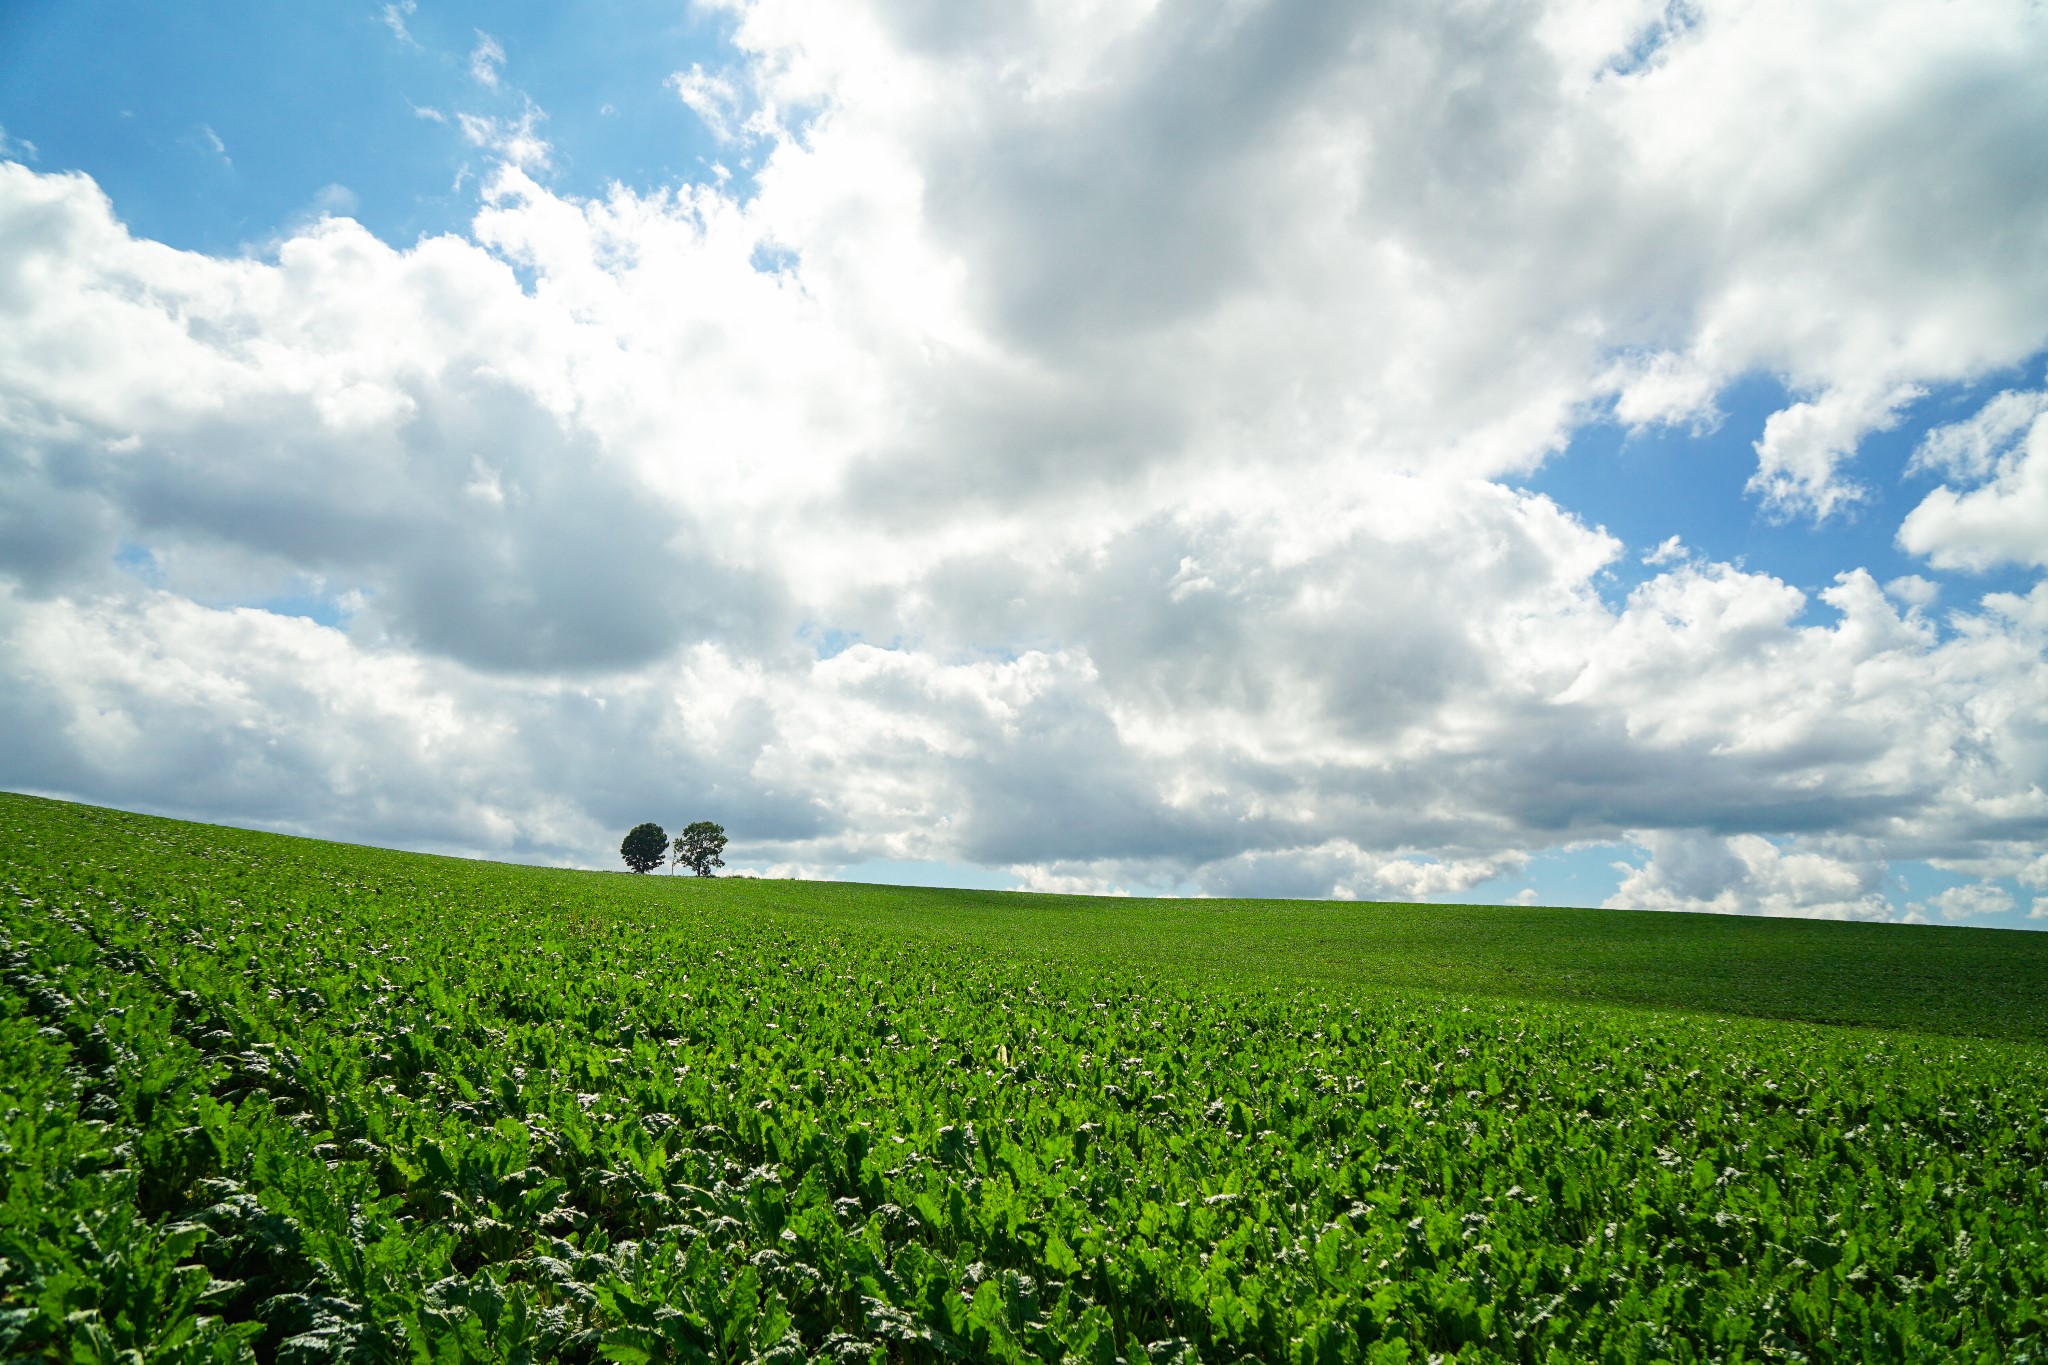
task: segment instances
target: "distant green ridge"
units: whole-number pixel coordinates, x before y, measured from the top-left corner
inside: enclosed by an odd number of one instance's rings
[[[0,865],[105,836],[162,840],[134,861],[132,876],[175,875],[179,856],[205,856],[210,844],[306,871],[312,896],[338,871],[406,886],[438,885],[465,899],[573,898],[594,916],[620,915],[622,925],[676,902],[838,932],[851,930],[1078,962],[1451,995],[1600,1003],[2048,1044],[2048,933],[2001,929],[1877,924],[1589,909],[1321,901],[1099,897],[732,877],[705,879],[561,870],[401,852],[179,821],[14,794],[0,794]]]

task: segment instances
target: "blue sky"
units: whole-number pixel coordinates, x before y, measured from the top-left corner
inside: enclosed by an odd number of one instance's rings
[[[2031,148],[2048,99],[2040,14],[1972,0],[1941,27],[1802,4],[1768,27],[1744,10],[1602,1],[1483,30],[1456,16],[1292,4],[944,16],[912,4],[473,6],[13,4],[0,13],[0,123],[12,163],[0,235],[39,283],[3,300],[20,346],[0,351],[0,486],[14,517],[0,661],[46,737],[0,769],[11,785],[213,818],[504,856],[603,864],[609,827],[673,805],[717,806],[753,870],[1052,889],[1520,900],[2023,924],[2048,892],[2042,573],[2048,377],[2048,179]]]
[[[1737,561],[1815,593],[1847,567],[1864,567],[1882,582],[1910,574],[1946,578],[1896,542],[1899,523],[1941,479],[1934,471],[1909,469],[1910,458],[1930,428],[1961,420],[2000,390],[2040,388],[2044,381],[2042,356],[1971,383],[1943,386],[1912,404],[1894,428],[1867,436],[1857,450],[1852,473],[1864,495],[1846,510],[1821,521],[1775,514],[1746,489],[1767,418],[1796,399],[1780,380],[1766,374],[1747,375],[1719,394],[1720,419],[1702,428],[1689,424],[1632,431],[1610,416],[1579,427],[1567,449],[1522,482],[1524,487],[1550,496],[1638,550],[1653,548],[1675,534],[1690,548],[1713,559]],[[1953,576],[1962,592],[2025,591],[2034,575],[2013,565],[2001,565],[1986,571]],[[1609,591],[1623,594],[1649,571],[1638,559],[1615,564]]]
[[[476,209],[476,173],[486,162],[446,118],[457,111],[517,118],[528,98],[545,111],[545,134],[555,150],[553,184],[567,192],[600,195],[613,180],[641,189],[708,177],[719,150],[698,119],[664,86],[668,75],[721,52],[725,25],[680,6],[643,4],[387,6],[326,0],[287,6],[253,3],[164,6],[85,0],[9,5],[0,16],[0,123],[12,138],[34,144],[36,168],[85,170],[104,187],[136,233],[186,249],[218,253],[259,250],[305,219],[337,205],[389,243],[465,229]],[[481,87],[472,74],[473,59],[485,35],[504,49],[500,91]]]

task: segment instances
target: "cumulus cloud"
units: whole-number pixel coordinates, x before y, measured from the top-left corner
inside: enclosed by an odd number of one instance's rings
[[[1900,576],[1889,581],[1884,585],[1885,593],[1912,610],[1924,610],[1931,607],[1939,597],[1940,585],[1922,576],[1909,574]]]
[[[1636,836],[1650,856],[1644,866],[1628,868],[1619,890],[1604,903],[1609,907],[1708,913],[1744,913],[1815,918],[1887,920],[1896,915],[1881,891],[1886,867],[1867,847],[1850,853],[1820,845],[1784,848],[1756,833],[1721,837],[1686,831],[1644,831]]]
[[[104,580],[122,538],[147,546],[169,585],[200,599],[264,598],[296,573],[312,572],[369,594],[357,630],[492,669],[590,669],[646,662],[691,635],[739,628],[771,586],[720,564],[685,516],[664,515],[635,473],[569,417],[575,399],[546,376],[568,362],[547,317],[532,311],[507,265],[449,237],[398,253],[347,219],[325,218],[285,244],[274,266],[185,255],[129,238],[88,181],[15,172],[0,212],[0,242],[15,265],[0,363],[16,397],[3,464],[9,519],[19,527],[0,557],[33,593]],[[496,497],[478,496],[478,470],[488,470]]]
[[[1773,510],[1788,513],[1805,511],[1822,520],[1864,497],[1863,490],[1840,476],[1838,469],[1867,435],[1894,427],[1902,407],[1925,394],[1918,386],[1902,385],[1873,394],[1833,390],[1814,401],[1797,403],[1770,416],[1756,448],[1760,467],[1748,484]]]
[[[1133,7],[1075,27],[1047,9],[983,23],[939,22],[912,6],[836,7],[829,21],[794,3],[743,7],[737,38],[755,53],[761,97],[774,107],[828,106],[770,165],[793,176],[827,161],[912,180],[930,243],[965,266],[973,304],[1008,346],[1050,360],[1116,355],[1129,404],[1166,384],[1184,412],[1189,367],[1202,367],[1207,421],[1239,420],[1392,459],[1463,460],[1481,472],[1522,467],[1558,441],[1579,404],[1614,392],[1631,422],[1692,418],[1707,409],[1716,380],[1762,367],[1819,396],[1789,411],[1760,452],[1760,488],[1794,510],[1832,511],[1851,493],[1836,471],[1913,385],[1966,376],[2024,356],[2042,343],[2048,257],[2038,234],[1998,229],[2048,205],[2048,179],[2030,153],[2029,121],[2048,108],[2032,59],[2042,50],[2042,16],[1999,3],[1874,15],[1852,5],[1702,7],[1695,23],[1671,26],[1634,6],[1597,6],[1599,21],[1400,5],[1334,11],[1293,5]],[[1090,451],[1095,461],[1143,456],[1122,445]],[[1266,395],[1285,395],[1286,415],[1260,408]],[[1614,46],[1589,58],[1589,32]]]
[[[1758,442],[1757,493],[1783,512],[1826,516],[1854,498],[1854,450],[1918,389],[2011,365],[2048,340],[2048,251],[2035,231],[2048,191],[2031,135],[2048,111],[2038,13],[1975,0],[1942,11],[1706,6],[1682,24],[1653,7],[1110,6],[1078,25],[1057,6],[987,11],[770,0],[734,5],[735,62],[671,82],[712,129],[764,151],[751,182],[572,197],[546,188],[539,114],[458,117],[494,163],[471,231],[395,249],[332,213],[260,259],[211,259],[135,238],[91,181],[0,164],[0,667],[19,750],[0,765],[7,784],[368,837],[584,862],[647,811],[711,810],[756,865],[827,869],[876,858],[976,861],[1042,888],[1430,898],[1516,874],[1543,847],[1630,837],[1644,849],[1615,902],[1659,908],[1882,916],[1887,859],[1913,858],[2010,878],[2048,833],[2048,593],[1993,595],[1932,620],[1933,586],[1844,569],[1821,594],[1666,543],[1628,548],[1549,499],[1507,486],[1605,410],[1629,424],[1710,423],[1723,384],[1764,369],[1800,395]],[[2031,449],[2007,409],[1924,456],[2016,528],[2030,507]],[[1938,571],[1987,537],[1921,509],[1900,535]],[[247,608],[316,578],[351,608],[328,626]],[[1616,603],[1604,575],[1625,556],[1655,573]],[[479,34],[475,79],[499,90],[504,53]]]
[[[2048,410],[2048,391],[2008,391],[1995,396],[1970,418],[1927,431],[1910,461],[1909,472],[1933,471],[1978,484],[1996,475],[2016,445]]]
[[[1688,553],[1679,536],[1674,534],[1640,556],[1640,562],[1646,565],[1663,565],[1683,561]]]
[[[1902,523],[1897,537],[1902,548],[1926,557],[1937,568],[1980,571],[2008,563],[2048,568],[2048,444],[2048,392],[2007,392],[1992,400],[1970,420],[1931,431],[1914,454],[1914,467],[1941,471],[1962,485],[1961,491],[1947,483],[1929,493]]]
[[[1948,888],[1933,897],[1932,905],[1943,918],[1952,921],[1964,921],[2007,913],[2014,908],[2014,899],[2010,892],[1994,884],[1978,883]]]

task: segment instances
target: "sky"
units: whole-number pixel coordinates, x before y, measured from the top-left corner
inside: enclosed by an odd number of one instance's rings
[[[2048,10],[2030,1],[1444,4],[1429,0],[1061,0],[984,8],[911,0],[707,0],[706,4],[19,3],[0,8],[0,787],[192,818],[430,851],[604,868],[639,821],[723,823],[734,872],[1064,891],[1532,903],[2048,928]]]

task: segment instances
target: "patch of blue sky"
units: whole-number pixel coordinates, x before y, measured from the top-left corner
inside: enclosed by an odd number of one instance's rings
[[[1535,855],[1521,870],[1490,879],[1460,892],[1445,894],[1434,899],[1446,903],[1485,905],[1533,904],[1557,907],[1598,907],[1619,888],[1623,874],[1622,865],[1639,865],[1643,859],[1642,851],[1624,842],[1607,842],[1546,850]]]
[[[205,604],[221,608],[248,607],[283,616],[304,618],[325,626],[344,630],[361,603],[362,593],[353,591],[333,592],[324,581],[300,577],[284,592],[248,600],[211,601]],[[120,542],[112,559],[116,567],[130,577],[150,587],[162,587],[165,577],[164,567],[152,550],[138,542]]]
[[[855,645],[864,642],[858,633],[807,623],[796,632],[798,639],[810,645],[819,661],[824,661],[835,657]]]
[[[1652,66],[1659,53],[1699,22],[1700,15],[1695,5],[1686,0],[1668,0],[1656,19],[1644,25],[1633,41],[1606,66],[1604,74],[1611,76],[1629,76]]]
[[[1862,499],[1818,523],[1808,516],[1776,514],[1745,487],[1758,466],[1755,447],[1771,414],[1801,399],[1773,377],[1753,374],[1729,386],[1717,397],[1722,420],[1709,431],[1681,425],[1631,431],[1608,415],[1581,425],[1566,449],[1518,485],[1548,496],[1590,525],[1603,526],[1628,548],[1599,580],[1603,594],[1614,605],[1665,566],[1645,564],[1642,558],[1675,534],[1692,554],[1773,575],[1811,595],[1827,587],[1844,571],[1862,567],[1881,583],[1912,574],[1942,585],[1941,609],[1971,606],[1984,592],[2026,592],[2037,578],[2032,570],[2007,565],[1981,573],[1939,572],[1895,542],[1900,523],[1943,478],[1935,471],[1908,471],[1912,454],[1930,428],[1968,418],[1985,401],[2006,389],[2039,387],[2048,368],[2048,353],[1972,384],[1939,387],[1906,407],[1894,428],[1866,436],[1840,473],[1865,491]]]
[[[322,592],[285,593],[249,604],[274,615],[303,618],[324,626],[340,629],[346,628],[356,608],[355,600],[347,595],[335,595]]]
[[[135,542],[123,541],[117,546],[113,559],[116,567],[131,577],[151,587],[160,587],[164,576],[161,564],[147,547]]]
[[[1015,890],[1021,886],[1020,879],[1007,871],[970,864],[930,860],[897,860],[875,859],[839,868],[832,879],[841,882],[978,890]]]
[[[2035,893],[2012,877],[1984,879],[1964,873],[1935,867],[1925,861],[1896,861],[1888,864],[1888,884],[1883,888],[1887,899],[1901,913],[1912,911],[1935,923],[1946,922],[1938,900],[1943,893],[1984,884],[2003,892],[2012,907],[2006,911],[1972,916],[1965,921],[1976,926],[2005,928],[2048,929],[2048,920],[2028,921],[2028,908]]]
[[[535,130],[553,146],[548,184],[565,193],[601,196],[614,181],[639,190],[713,179],[717,160],[743,176],[748,166],[683,103],[668,80],[694,64],[719,70],[731,59],[725,22],[684,6],[632,0],[565,6],[426,0],[388,5],[375,0],[214,0],[207,4],[141,6],[109,0],[20,0],[0,7],[0,121],[13,147],[42,171],[80,170],[94,177],[138,236],[221,255],[258,249],[321,212],[347,213],[394,246],[466,226],[475,213],[484,154],[465,140],[458,114],[516,121],[530,100],[544,115]],[[504,50],[495,88],[472,70],[472,59],[485,32]]]
[[[769,244],[763,244],[755,248],[750,258],[750,264],[755,271],[765,274],[794,273],[799,263],[797,254],[789,249]]]
[[[900,635],[881,641],[870,641],[859,632],[821,625],[813,621],[804,623],[795,633],[795,638],[811,648],[817,661],[829,660],[857,645],[867,645],[886,650],[906,649],[906,640]],[[1035,645],[974,647],[960,653],[955,661],[1014,663],[1032,647],[1055,648],[1050,642],[1039,642]]]
[[[1534,856],[1522,870],[1491,879],[1459,893],[1447,893],[1433,899],[1443,903],[1490,905],[1530,904],[1551,907],[1599,907],[1619,890],[1624,874],[1646,863],[1646,851],[1623,841],[1546,850]],[[1916,859],[1889,862],[1880,891],[1897,919],[1912,915],[1938,923],[1948,922],[1939,899],[1944,893],[1985,884],[1983,879]],[[2005,893],[2010,908],[2001,912],[1968,916],[1966,923],[1987,927],[2048,929],[2048,919],[2028,920],[2034,893],[2012,877],[1990,879],[1987,884]]]

